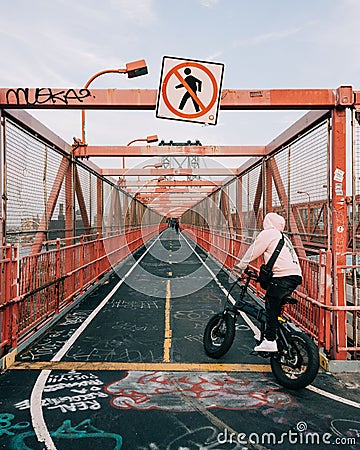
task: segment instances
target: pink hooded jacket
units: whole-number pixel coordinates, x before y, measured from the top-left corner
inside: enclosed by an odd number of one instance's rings
[[[240,262],[235,266],[241,270],[245,269],[248,264],[263,254],[264,256],[265,263],[267,263],[281,238],[281,233],[284,229],[285,225],[285,219],[281,216],[275,213],[269,213],[264,217],[263,229],[249,248]],[[290,240],[287,236],[284,235],[285,241],[284,245],[273,267],[273,277],[280,277],[292,275],[297,275],[302,276],[302,274],[298,258]]]

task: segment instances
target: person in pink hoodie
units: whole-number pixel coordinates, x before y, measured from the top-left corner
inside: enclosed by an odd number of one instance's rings
[[[273,266],[273,276],[267,289],[265,297],[266,318],[267,320],[264,339],[259,345],[254,348],[255,351],[276,352],[278,350],[276,340],[277,332],[278,316],[281,310],[281,303],[283,298],[291,294],[298,285],[302,283],[302,274],[298,258],[296,253],[289,238],[282,233],[285,227],[285,219],[281,216],[275,213],[268,213],[265,217],[263,223],[263,229],[249,248],[239,263],[234,266],[234,270],[244,270],[250,262],[263,255],[266,264],[267,263],[278,244],[282,236],[284,236],[284,244]]]

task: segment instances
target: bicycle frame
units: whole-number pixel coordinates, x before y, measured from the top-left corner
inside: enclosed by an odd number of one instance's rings
[[[265,310],[262,306],[251,304],[244,299],[248,289],[251,279],[257,280],[258,276],[253,272],[246,268],[245,273],[247,277],[243,283],[239,285],[240,289],[239,299],[234,303],[229,297],[230,293],[233,288],[238,282],[237,280],[230,289],[228,294],[227,301],[223,314],[230,313],[234,315],[236,321],[241,311],[259,322],[260,326],[260,340],[263,340],[266,322],[266,314]],[[289,352],[290,347],[283,329],[287,321],[281,315],[278,320],[279,325],[278,328],[278,337],[283,343],[285,349]],[[229,301],[232,305],[227,305]]]
[[[297,390],[303,388],[311,383],[317,375],[320,365],[318,348],[307,334],[298,330],[282,316],[280,312],[278,320],[277,342],[278,350],[273,352],[258,351],[251,354],[270,359],[271,370],[278,382],[284,387]],[[245,295],[248,291],[250,280],[257,279],[257,274],[247,269],[244,274],[248,276],[241,285],[238,279],[230,289],[223,310],[210,318],[205,328],[203,342],[205,351],[208,356],[215,359],[220,358],[228,352],[234,341],[236,330],[236,322],[239,316],[243,314],[243,319],[250,325],[249,318],[255,319],[260,325],[261,336],[253,336],[258,341],[263,339],[266,322],[266,315],[265,308],[260,304],[254,304],[246,299]],[[240,289],[239,298],[236,300],[229,295],[235,284],[239,284]],[[282,301],[282,306],[295,300],[290,296],[286,296]]]

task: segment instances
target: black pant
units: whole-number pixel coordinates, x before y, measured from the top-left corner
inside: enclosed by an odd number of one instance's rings
[[[289,276],[272,278],[272,279],[267,289],[265,297],[266,318],[267,324],[266,322],[265,337],[266,339],[272,341],[276,339],[278,322],[278,317],[281,311],[281,305],[283,297],[290,295],[302,281],[301,277],[297,275],[291,275]]]

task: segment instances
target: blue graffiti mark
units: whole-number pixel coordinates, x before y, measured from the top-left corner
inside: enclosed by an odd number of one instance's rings
[[[70,420],[65,420],[61,426],[55,431],[50,433],[50,437],[57,439],[76,439],[107,438],[115,440],[115,446],[113,450],[121,450],[122,446],[122,438],[120,435],[113,433],[108,433],[95,427],[91,423],[91,419],[87,419],[73,427]],[[35,432],[29,431],[18,435],[12,439],[11,446],[11,450],[33,450],[26,445],[25,441],[27,438],[35,436]]]
[[[13,425],[12,426],[12,421],[13,421],[15,417],[13,414],[7,413],[4,413],[0,414],[0,436],[5,435],[12,436],[16,434],[11,430],[22,430],[28,427],[31,424],[28,422],[19,422]]]

